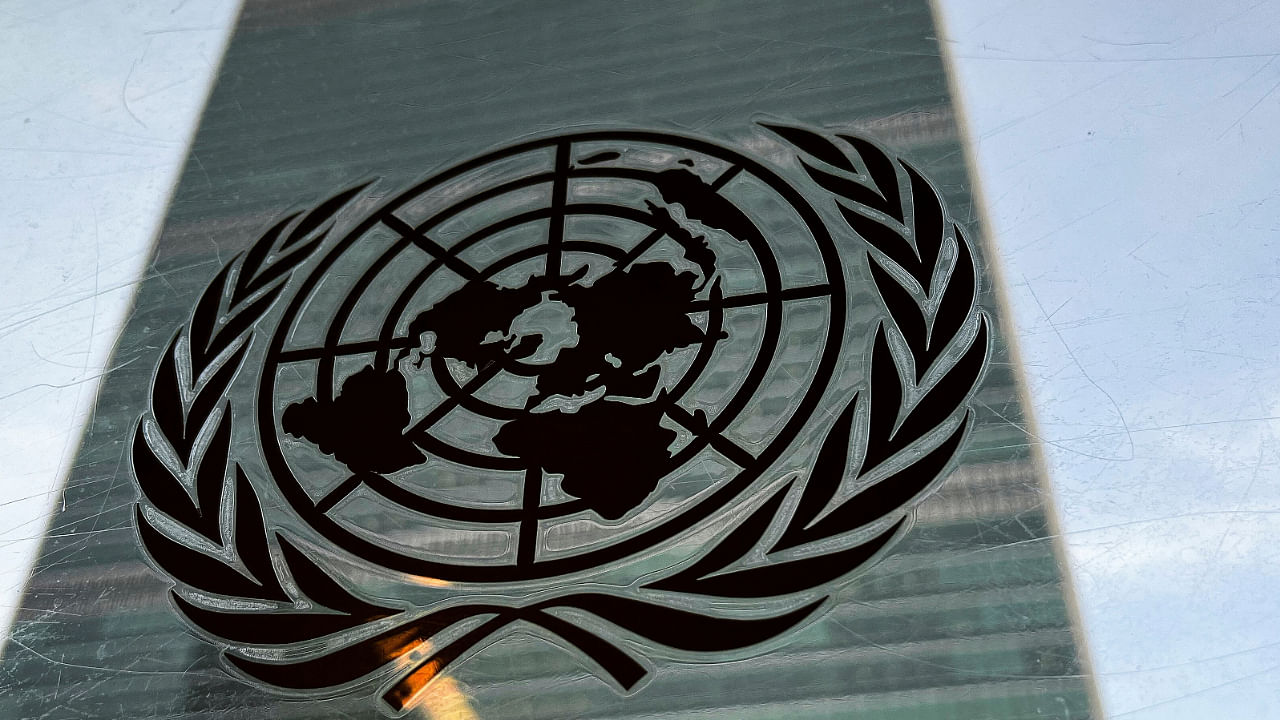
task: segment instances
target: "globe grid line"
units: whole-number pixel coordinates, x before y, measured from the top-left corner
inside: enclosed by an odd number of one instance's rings
[[[518,529],[516,565],[531,565],[535,560],[537,545],[540,538],[538,533],[539,527],[538,511],[542,508],[541,497],[544,481],[542,469],[532,464],[526,470],[522,485],[522,500],[520,508],[521,516]]]
[[[388,213],[383,215],[380,220],[383,224],[401,236],[402,240],[407,241],[426,252],[434,258],[441,261],[447,268],[469,280],[473,280],[478,277],[479,271],[458,258],[454,252],[441,246],[419,229],[411,226],[393,214]]]
[[[563,140],[556,144],[554,179],[553,178],[547,242],[547,256],[543,274],[550,282],[551,288],[560,287],[562,280],[562,256],[565,225],[571,143]]]
[[[667,232],[663,229],[659,228],[654,230],[644,238],[634,247],[627,251],[625,255],[619,260],[615,266],[615,271],[626,268],[640,256],[663,238],[667,236]]]

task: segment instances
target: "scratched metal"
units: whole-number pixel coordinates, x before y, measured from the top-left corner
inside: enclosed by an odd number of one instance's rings
[[[752,120],[763,115],[856,130],[907,156],[939,184],[958,219],[980,237],[928,4],[871,3],[585,4],[551,9],[539,4],[330,2],[249,2],[240,20],[155,251],[153,277],[143,283],[81,450],[0,662],[0,714],[9,717],[377,717],[377,710],[359,693],[321,700],[285,700],[227,675],[213,648],[194,637],[170,611],[166,583],[143,562],[132,525],[135,489],[122,464],[160,352],[218,268],[284,209],[374,175],[393,188],[515,138],[585,126],[657,127],[741,143],[752,137]],[[919,512],[917,525],[891,555],[849,587],[832,613],[768,655],[715,664],[660,663],[644,692],[623,697],[539,636],[515,635],[451,670],[415,712],[431,718],[742,717],[1084,718],[1095,713],[1045,512],[1043,478],[1027,447],[1015,372],[997,334],[991,366],[977,395],[977,423],[960,466]],[[980,301],[998,323],[1001,303],[987,280]]]

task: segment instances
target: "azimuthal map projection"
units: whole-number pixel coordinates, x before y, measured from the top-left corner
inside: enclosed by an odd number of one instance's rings
[[[835,593],[908,531],[914,507],[943,480],[970,429],[969,399],[984,370],[989,342],[971,246],[931,185],[911,164],[859,136],[770,121],[756,127],[762,154],[665,131],[600,129],[550,134],[479,155],[378,200],[368,182],[281,218],[214,278],[162,358],[133,445],[139,537],[155,567],[175,582],[171,597],[179,614],[220,649],[232,673],[269,689],[306,695],[375,687],[379,706],[394,716],[412,708],[433,678],[514,630],[530,627],[571,653],[622,694],[640,691],[656,657],[693,662],[758,655],[819,616]]]

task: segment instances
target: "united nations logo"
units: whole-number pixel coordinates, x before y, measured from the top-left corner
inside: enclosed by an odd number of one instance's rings
[[[832,596],[907,531],[914,507],[938,485],[971,425],[968,401],[983,371],[989,343],[972,250],[935,190],[913,166],[864,138],[767,123],[747,153],[694,137],[647,131],[592,130],[527,140],[452,167],[374,206],[366,184],[280,220],[214,278],[162,356],[133,444],[138,536],[157,569],[172,580],[176,612],[220,648],[230,671],[270,689],[311,696],[376,687],[383,709],[396,716],[412,707],[432,680],[510,632],[534,632],[571,651],[600,678],[625,694],[639,689],[657,657],[693,662],[758,655],[819,615]]]

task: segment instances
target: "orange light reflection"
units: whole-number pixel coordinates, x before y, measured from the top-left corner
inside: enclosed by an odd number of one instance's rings
[[[420,711],[423,717],[429,720],[480,720],[471,707],[463,691],[455,680],[447,675],[437,677],[414,695],[412,702],[419,703]]]
[[[418,668],[402,681],[396,694],[405,707],[418,709],[413,715],[428,720],[480,720],[478,716],[470,705],[462,686],[448,675],[438,675],[440,668],[438,662],[433,661]],[[402,666],[414,665],[434,650],[431,642],[425,641],[399,658],[397,663]]]
[[[410,581],[421,586],[437,588],[445,588],[452,587],[454,583],[437,578],[416,576],[410,578]]]

